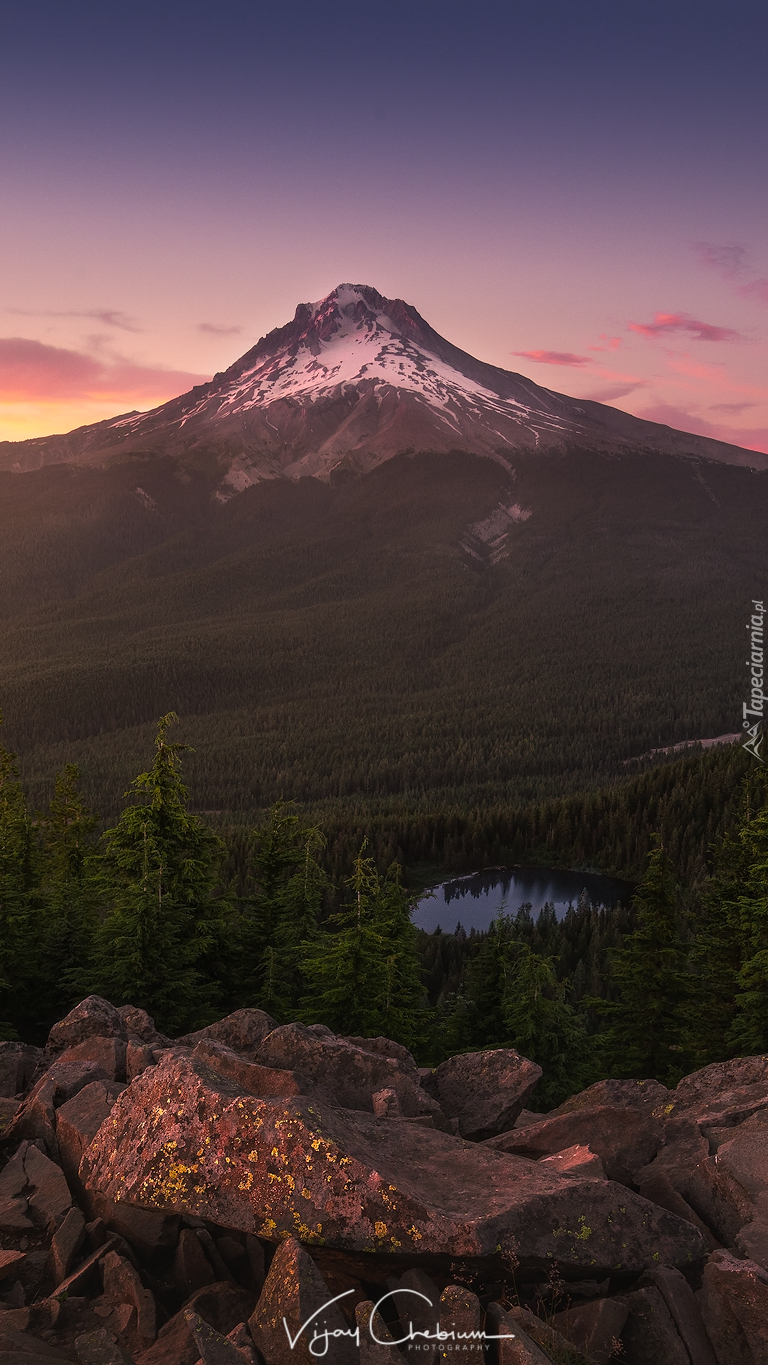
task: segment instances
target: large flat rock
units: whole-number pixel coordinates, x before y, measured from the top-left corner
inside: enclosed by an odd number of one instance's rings
[[[245,1094],[193,1056],[167,1056],[123,1091],[83,1157],[79,1175],[87,1187],[118,1203],[194,1215],[274,1241],[293,1235],[308,1244],[348,1251],[490,1259],[513,1253],[526,1272],[558,1265],[563,1273],[598,1278],[613,1272],[634,1273],[659,1265],[689,1265],[705,1258],[700,1231],[613,1182],[566,1178],[526,1159],[495,1151],[420,1125],[319,1104],[299,1097],[265,1098]]]

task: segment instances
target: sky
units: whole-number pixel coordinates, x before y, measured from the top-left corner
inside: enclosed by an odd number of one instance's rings
[[[762,0],[578,0],[472,0],[380,0],[374,3],[218,0],[218,4],[38,0],[34,7],[0,1],[0,440],[60,432],[134,409],[149,409],[225,368],[264,334],[343,282],[366,284],[413,304],[436,330],[472,354],[563,393],[605,401],[636,415],[768,452],[768,9]]]

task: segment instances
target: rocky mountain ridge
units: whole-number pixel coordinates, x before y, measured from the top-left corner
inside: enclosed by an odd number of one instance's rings
[[[541,1069],[510,1049],[455,1056],[435,1070],[419,1069],[406,1049],[389,1039],[339,1038],[323,1026],[283,1025],[250,1008],[176,1041],[160,1035],[146,1012],[91,996],[53,1028],[44,1049],[0,1042],[0,1359],[22,1365],[75,1361],[83,1365],[308,1365],[321,1354],[344,1365],[402,1365],[416,1349],[434,1364],[482,1344],[490,1365],[605,1365],[614,1358],[628,1365],[766,1365],[768,1348],[768,1056],[740,1058],[706,1067],[670,1091],[655,1081],[601,1081],[547,1115],[527,1111]]]
[[[214,454],[222,468],[218,496],[222,501],[263,479],[313,477],[325,479],[345,473],[364,473],[401,452],[462,450],[507,462],[514,451],[585,448],[596,451],[650,450],[760,468],[768,468],[768,456],[639,419],[601,403],[574,399],[538,385],[526,377],[477,360],[437,334],[409,303],[385,298],[368,285],[341,284],[317,304],[299,304],[292,321],[268,334],[229,368],[209,381],[149,412],[131,413],[59,436],[0,444],[0,469],[20,472],[59,462],[103,463],[136,451],[188,457]]]

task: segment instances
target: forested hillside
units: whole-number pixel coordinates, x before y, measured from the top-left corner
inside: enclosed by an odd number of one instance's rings
[[[741,659],[745,614],[768,533],[768,473],[644,452],[605,455],[577,451],[521,453],[513,468],[465,454],[399,456],[357,480],[264,481],[222,504],[215,499],[216,455],[197,452],[187,461],[133,454],[99,468],[55,466],[28,474],[0,475],[0,601],[4,645],[0,681],[9,742],[20,752],[33,801],[40,806],[50,793],[51,773],[71,760],[80,764],[87,800],[110,819],[151,738],[155,717],[175,708],[194,747],[187,768],[197,808],[220,820],[251,822],[279,795],[335,817],[341,805],[365,825],[418,815],[423,827],[453,811],[472,828],[475,811],[501,811],[607,786],[627,774],[626,761],[665,744],[738,730],[744,681]],[[621,866],[637,866],[638,851],[625,849]]]
[[[118,821],[97,838],[96,820],[83,801],[74,764],[59,772],[48,809],[31,817],[14,754],[0,747],[0,1018],[5,1036],[43,1037],[53,1019],[89,992],[148,1008],[165,1031],[177,1033],[244,1005],[259,1005],[279,1019],[324,1023],[338,1033],[391,1036],[431,1062],[461,1049],[512,1044],[544,1067],[546,1080],[536,1101],[546,1109],[603,1074],[674,1078],[702,1062],[768,1048],[765,950],[768,849],[768,789],[763,768],[734,753],[698,755],[676,762],[605,794],[587,797],[585,827],[606,863],[611,850],[630,850],[642,865],[632,905],[597,911],[584,897],[559,925],[549,907],[533,919],[529,907],[499,918],[485,935],[419,935],[410,922],[411,897],[398,860],[382,866],[365,836],[346,830],[348,859],[339,840],[330,856],[325,834],[290,806],[278,802],[259,828],[222,837],[191,810],[181,772],[186,747],[169,736],[173,714],[160,720],[152,763],[134,779]],[[554,852],[565,860],[573,833],[565,801],[551,826]],[[532,838],[548,816],[534,809],[522,826]],[[672,835],[689,819],[694,832],[687,847]],[[332,875],[333,859],[347,864],[343,875]],[[704,862],[704,841],[715,835]]]

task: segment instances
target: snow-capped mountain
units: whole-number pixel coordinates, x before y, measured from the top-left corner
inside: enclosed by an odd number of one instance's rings
[[[635,418],[611,407],[558,394],[518,374],[479,361],[442,338],[405,301],[386,299],[370,286],[342,284],[317,304],[300,304],[291,323],[268,334],[223,374],[150,412],[130,414],[59,437],[1,445],[0,467],[23,470],[62,460],[95,461],[119,448],[181,452],[214,448],[226,465],[220,496],[226,497],[263,478],[327,477],[340,468],[360,473],[405,450],[464,450],[502,460],[520,448],[586,447],[602,450],[637,446],[764,468],[768,457]]]

